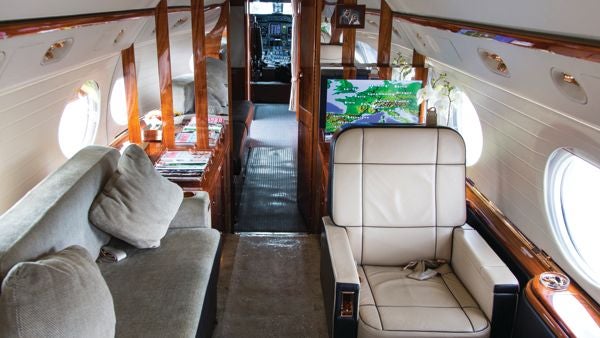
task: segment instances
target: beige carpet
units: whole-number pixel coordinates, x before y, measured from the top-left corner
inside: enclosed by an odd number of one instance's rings
[[[218,322],[213,337],[327,337],[327,332],[319,276],[319,235],[252,235],[225,235],[218,291],[218,305],[217,318]]]

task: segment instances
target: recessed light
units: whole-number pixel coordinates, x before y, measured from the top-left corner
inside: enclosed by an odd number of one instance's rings
[[[587,95],[585,91],[581,85],[577,80],[574,75],[571,74],[556,68],[551,68],[551,78],[553,83],[558,90],[565,96],[569,99],[575,102],[582,104],[587,104]]]
[[[485,66],[492,72],[499,75],[506,77],[510,77],[510,72],[506,63],[502,57],[496,53],[481,49],[478,49],[478,53]]]
[[[44,54],[42,58],[41,65],[45,65],[60,61],[67,55],[71,48],[74,40],[70,38],[59,40],[51,44]]]
[[[184,24],[188,21],[188,17],[183,17],[179,19],[178,19],[174,25],[173,24],[173,28],[176,28]]]
[[[114,39],[113,42],[113,44],[118,44],[122,39],[124,35],[125,31],[124,29],[121,29]]]

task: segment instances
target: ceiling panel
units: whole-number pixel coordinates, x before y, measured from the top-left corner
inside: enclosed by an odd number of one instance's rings
[[[600,39],[600,20],[596,17],[600,11],[600,1],[591,0],[571,2],[562,0],[530,0],[526,1],[518,0],[491,1],[471,0],[387,0],[393,11],[398,12],[445,18],[523,29],[527,30],[594,39]]]
[[[145,8],[154,8],[159,0],[130,0],[108,1],[74,0],[54,0],[50,1],[26,0],[0,0],[0,21],[16,20],[34,18],[40,18],[75,15],[81,14],[109,12]]]

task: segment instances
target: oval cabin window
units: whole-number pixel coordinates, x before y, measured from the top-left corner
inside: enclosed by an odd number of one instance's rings
[[[600,237],[600,228],[598,224],[598,199],[600,195],[600,168],[581,157],[566,149],[559,149],[550,157],[546,171],[546,200],[548,215],[563,251],[581,274],[588,277],[596,285],[600,284],[600,263],[597,259],[600,255],[600,247],[597,242]]]
[[[59,144],[62,152],[68,158],[72,157],[76,152],[87,145],[92,144],[95,138],[98,127],[100,112],[100,93],[98,84],[94,81],[89,80],[85,82],[77,91],[76,96],[70,101],[66,105],[61,118],[59,126]]]
[[[124,83],[124,79],[121,77],[116,80],[112,88],[110,96],[110,101],[109,103],[112,120],[119,125],[126,125],[128,121],[126,96]]]
[[[483,145],[482,127],[476,110],[470,99],[468,97],[464,92],[459,92],[458,109],[459,111],[456,115],[456,128],[463,137],[465,141],[466,149],[466,165],[469,166],[474,165],[479,159],[482,153]]]
[[[439,126],[446,126],[457,130],[462,136],[465,142],[466,152],[466,165],[471,166],[478,162],[482,152],[483,146],[483,139],[481,123],[475,108],[468,96],[461,90],[454,88],[449,92],[442,89],[439,93],[435,93],[433,97],[428,100],[428,107],[435,107],[437,111],[437,122]]]

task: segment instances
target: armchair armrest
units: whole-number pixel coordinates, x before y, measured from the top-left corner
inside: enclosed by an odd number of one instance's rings
[[[324,236],[329,249],[329,255],[332,263],[332,267],[336,283],[355,284],[360,285],[356,264],[350,246],[347,234],[345,228],[334,225],[329,217],[323,217],[324,229]]]
[[[358,305],[360,282],[356,265],[350,246],[345,228],[335,225],[329,217],[323,217],[324,228],[321,239],[321,283],[327,315],[328,327],[330,331],[330,337],[355,337],[357,331]]]
[[[185,197],[182,202],[177,213],[168,228],[211,228],[210,198],[208,193],[204,191],[197,191],[190,197]]]
[[[519,289],[519,282],[506,265],[497,255],[479,234],[478,232],[468,225],[455,228],[453,236],[453,244],[451,265],[457,276],[469,291],[492,324],[491,336],[510,336],[515,315]]]

